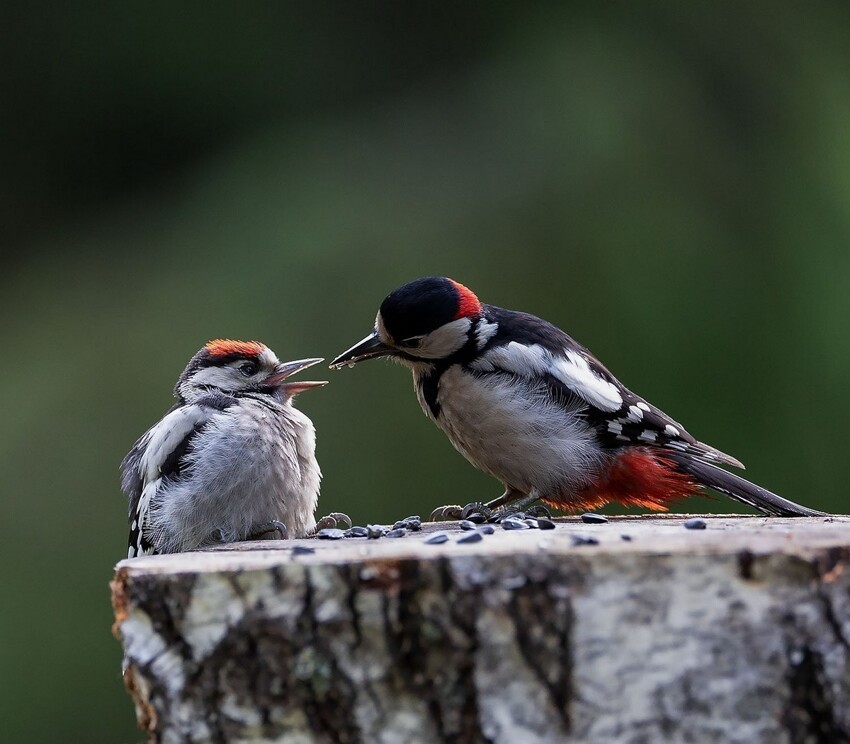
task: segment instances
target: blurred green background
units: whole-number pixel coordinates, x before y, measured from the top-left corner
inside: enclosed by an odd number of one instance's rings
[[[0,441],[2,611],[0,615],[0,709],[5,742],[134,742],[141,738],[121,682],[119,645],[111,635],[107,582],[126,549],[126,503],[119,491],[118,464],[135,439],[169,407],[171,386],[189,357],[210,337],[260,338],[285,359],[336,354],[369,332],[379,302],[391,289],[419,275],[447,274],[471,286],[486,301],[543,315],[588,345],[624,382],[686,424],[692,433],[747,462],[752,479],[814,507],[844,512],[850,354],[850,3],[774,3],[434,3],[418,2],[3,4],[0,13],[0,204],[3,423]],[[332,384],[299,400],[319,428],[318,453],[325,475],[320,510],[346,510],[358,523],[388,521],[441,504],[496,496],[500,485],[471,469],[418,410],[408,373],[383,362],[329,374]],[[684,510],[736,511],[728,500],[694,500]]]

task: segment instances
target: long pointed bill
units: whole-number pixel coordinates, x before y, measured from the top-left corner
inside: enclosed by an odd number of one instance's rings
[[[288,362],[277,365],[276,370],[264,380],[264,384],[271,387],[280,387],[287,395],[292,396],[310,389],[326,385],[328,381],[306,381],[284,382],[293,374],[322,362],[324,358],[312,358]]]
[[[394,353],[394,349],[382,342],[374,330],[371,334],[337,357],[329,365],[331,369],[339,369],[345,366],[352,366],[358,362],[368,359],[381,357],[390,355]]]

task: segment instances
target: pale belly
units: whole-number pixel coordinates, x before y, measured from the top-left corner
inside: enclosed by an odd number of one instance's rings
[[[573,492],[584,486],[600,464],[592,433],[585,423],[576,413],[552,401],[545,386],[529,389],[507,375],[490,375],[475,379],[458,365],[447,370],[440,378],[437,400],[440,406],[440,414],[435,420],[453,444],[473,465],[497,478],[512,488],[544,497],[548,494]],[[424,410],[430,415],[428,408],[420,398]]]

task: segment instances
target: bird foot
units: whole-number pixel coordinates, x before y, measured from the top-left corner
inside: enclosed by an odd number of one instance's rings
[[[266,535],[272,532],[277,532],[279,536],[279,539],[284,540],[288,539],[288,530],[285,524],[278,520],[270,520],[270,521],[262,525],[247,537],[247,540],[261,539]]]
[[[487,505],[480,502],[472,502],[465,505],[462,510],[460,518],[478,523],[490,521],[497,521],[498,511],[491,508]]]
[[[553,518],[552,517],[551,511],[545,506],[541,504],[537,504],[526,510],[526,515],[533,518],[542,517],[549,519]]]
[[[461,518],[462,508],[460,505],[446,505],[437,508],[432,511],[429,517],[429,521],[433,522],[442,521],[447,521],[456,520]]]
[[[352,519],[346,514],[338,512],[332,512],[317,521],[314,534],[323,529],[331,529],[338,528],[340,523],[345,524],[347,529],[352,528]]]

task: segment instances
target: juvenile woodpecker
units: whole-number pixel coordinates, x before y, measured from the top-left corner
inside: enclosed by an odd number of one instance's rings
[[[533,315],[483,304],[470,289],[446,277],[424,277],[396,289],[381,304],[372,333],[331,362],[334,369],[372,358],[389,357],[412,369],[416,394],[424,413],[440,427],[457,450],[477,468],[502,481],[505,494],[488,503],[434,510],[445,518],[457,518],[475,511],[504,513],[524,509],[538,499],[548,506],[570,511],[595,509],[611,502],[661,511],[702,487],[710,487],[771,516],[816,516],[822,513],[796,504],[717,466],[744,467],[738,460],[697,440],[665,413],[625,387],[584,347],[559,328]]]
[[[277,530],[301,538],[316,529],[315,513],[322,474],[315,456],[315,429],[310,419],[292,405],[293,396],[327,382],[290,382],[288,377],[323,360],[316,358],[283,363],[262,342],[211,340],[193,356],[175,384],[176,404],[136,442],[121,464],[123,489],[129,498],[129,557],[154,553],[180,552],[210,545],[247,539]]]

